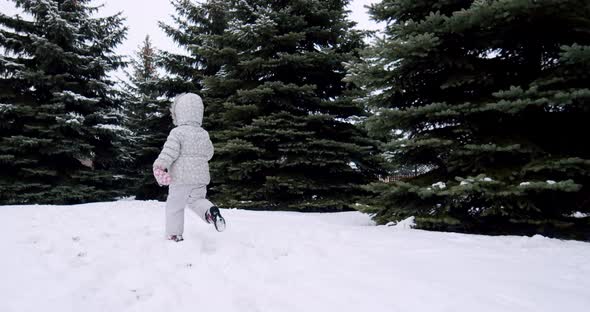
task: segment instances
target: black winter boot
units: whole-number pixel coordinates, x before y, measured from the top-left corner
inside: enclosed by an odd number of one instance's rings
[[[206,219],[208,223],[213,223],[213,224],[218,232],[221,232],[225,230],[226,226],[225,220],[221,215],[218,207],[214,206],[213,205],[206,213]]]

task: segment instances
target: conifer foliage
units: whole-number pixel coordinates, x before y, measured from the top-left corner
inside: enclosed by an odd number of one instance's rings
[[[132,71],[129,75],[129,82],[126,86],[127,95],[125,103],[126,126],[130,132],[129,154],[132,159],[132,165],[126,168],[127,175],[134,180],[133,185],[129,191],[139,199],[165,199],[166,189],[158,186],[152,175],[152,165],[161,149],[172,126],[170,119],[169,100],[161,94],[159,90],[162,80],[159,73],[158,52],[152,43],[150,37],[147,35],[131,63]]]
[[[199,69],[196,79],[200,84],[205,103],[205,125],[210,132],[217,151],[212,163],[212,195],[217,202],[225,206],[264,209],[289,209],[313,211],[350,209],[361,192],[360,185],[376,179],[377,151],[375,144],[354,121],[365,115],[365,111],[353,100],[359,91],[350,84],[342,81],[346,74],[343,63],[352,61],[363,46],[363,33],[353,29],[354,23],[347,20],[346,1],[289,1],[234,0],[230,1],[205,1],[200,5],[187,1],[177,20],[182,29],[190,30],[182,36],[175,31],[171,34],[191,52],[190,65],[181,67]]]
[[[164,67],[168,74],[159,85],[162,92],[172,97],[185,92],[191,92],[200,93],[203,88],[203,81],[205,76],[215,74],[221,65],[215,65],[215,60],[208,59],[201,53],[201,49],[213,48],[213,37],[222,34],[225,28],[226,1],[220,0],[211,0],[198,2],[190,0],[171,0],[176,12],[174,19],[175,23],[171,25],[160,22],[161,29],[181,47],[185,49],[185,53],[175,53],[167,51],[162,51],[158,61]]]
[[[25,16],[8,16],[0,12],[0,115],[0,161],[3,172],[0,176],[0,203],[74,203],[95,200],[109,200],[120,194],[116,174],[110,170],[119,158],[116,144],[125,129],[121,127],[121,116],[109,72],[123,65],[122,59],[114,54],[114,48],[125,38],[126,30],[120,15],[99,18],[94,16],[99,9],[91,6],[89,0],[14,0],[15,5],[25,12]]]
[[[376,20],[388,23],[384,37],[364,53],[365,61],[350,67],[353,79],[373,92],[367,103],[378,112],[369,122],[373,133],[388,141],[388,157],[400,166],[428,168],[427,172],[417,177],[391,184],[376,184],[371,188],[376,199],[368,210],[380,224],[414,215],[419,228],[494,233],[544,233],[556,235],[589,235],[587,222],[570,217],[575,211],[590,212],[590,145],[583,139],[590,131],[590,19],[590,2],[581,0],[559,1],[531,1],[525,0],[427,1],[385,0],[371,7],[371,14]]]

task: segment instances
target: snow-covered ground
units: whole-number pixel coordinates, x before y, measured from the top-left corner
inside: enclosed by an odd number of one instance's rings
[[[494,237],[432,232],[374,225],[366,215],[354,212],[331,214],[312,214],[226,210],[222,212],[228,221],[228,231],[219,233],[195,217],[188,217],[184,243],[174,243],[163,239],[163,202],[120,201],[72,206],[0,206],[0,311],[7,312],[174,311],[238,312],[261,311],[278,312],[301,311],[388,311],[453,311],[503,312],[590,311],[590,243],[563,241],[541,237]]]

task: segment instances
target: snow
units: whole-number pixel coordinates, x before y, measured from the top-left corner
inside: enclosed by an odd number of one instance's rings
[[[446,184],[444,182],[440,181],[431,185],[433,186],[431,187],[436,188],[442,189],[446,188]]]
[[[398,59],[396,60],[391,62],[384,65],[383,67],[385,71],[392,71],[396,69],[396,66],[397,68],[400,62],[401,64],[402,59]]]
[[[84,123],[85,119],[86,118],[82,115],[78,113],[74,112],[69,112],[66,114],[66,118],[58,117],[56,117],[56,120],[60,122],[64,122],[66,124],[80,125]]]
[[[556,181],[552,180],[547,180],[546,183],[552,185],[552,184],[556,184]]]
[[[123,126],[111,124],[96,124],[98,125],[94,125],[93,128],[107,130],[115,132],[124,132],[131,133],[131,131]]]
[[[101,100],[98,98],[89,98],[71,91],[67,90],[66,91],[60,92],[55,92],[54,95],[57,96],[61,96],[73,99],[75,101],[81,101],[88,102],[97,103]]]
[[[572,212],[571,217],[576,218],[583,218],[590,217],[590,214],[586,213],[582,213],[582,212],[577,211],[573,213]]]
[[[460,183],[461,186],[468,185],[471,183],[465,180],[462,181]]]
[[[530,182],[522,182],[518,185],[521,186],[527,186],[531,184]]]
[[[397,229],[410,229],[415,227],[415,217],[412,216],[412,217],[407,218],[398,222],[391,222],[387,224],[387,226],[391,226]]]
[[[388,312],[405,311],[430,312],[445,311],[512,312],[587,311],[590,301],[590,243],[557,240],[538,236],[531,237],[505,236],[497,237],[421,231],[400,226],[411,222],[402,221],[395,227],[375,226],[368,216],[357,212],[326,214],[307,214],[291,212],[258,212],[238,210],[221,210],[228,221],[228,230],[220,233],[187,212],[185,242],[175,243],[163,239],[164,203],[155,201],[126,201],[68,206],[0,206],[0,245],[3,249],[0,265],[0,312],[40,311],[115,311],[119,312],[136,311],[213,311],[217,312],[280,311],[379,311]]]
[[[480,214],[487,209],[483,207],[471,207],[468,209],[468,213],[471,215],[475,215]]]
[[[161,118],[165,115],[163,113],[159,112],[151,112],[153,113],[149,113],[145,116],[148,118]]]
[[[25,65],[14,62],[5,57],[1,56],[0,57],[0,62],[3,63],[3,66],[8,67],[13,67],[12,70],[15,68],[25,69]]]
[[[7,112],[15,109],[15,106],[12,104],[8,104],[0,103],[0,113]]]

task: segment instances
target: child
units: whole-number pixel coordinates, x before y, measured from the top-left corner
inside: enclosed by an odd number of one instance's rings
[[[208,161],[212,158],[214,151],[207,131],[201,127],[204,109],[202,101],[198,94],[186,93],[176,97],[171,108],[173,123],[176,127],[172,129],[164,145],[163,149],[153,164],[153,170],[155,178],[160,185],[169,185],[169,191],[166,204],[166,232],[168,239],[178,242],[183,240],[184,218],[184,208],[186,204],[207,223],[213,223],[217,231],[223,231],[225,227],[225,220],[220,214],[219,209],[206,199],[206,188],[210,181]]]

